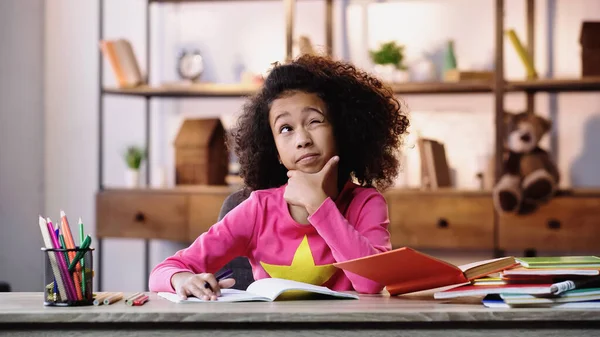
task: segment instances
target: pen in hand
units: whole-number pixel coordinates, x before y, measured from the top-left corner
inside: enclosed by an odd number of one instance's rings
[[[217,281],[218,282],[222,280],[230,277],[233,275],[233,271],[229,269],[228,269],[221,271],[222,272],[216,274],[215,277]],[[214,291],[210,285],[207,281],[205,281],[204,286],[204,288],[208,288]]]

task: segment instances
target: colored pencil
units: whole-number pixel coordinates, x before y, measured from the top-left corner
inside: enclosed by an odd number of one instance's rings
[[[50,265],[53,273],[56,286],[57,286],[59,295],[62,300],[67,299],[67,292],[58,266],[57,259],[56,255],[51,251],[47,251],[46,253],[50,262]],[[44,244],[47,249],[52,249],[53,247],[52,240],[51,240],[47,222],[44,218],[40,216],[39,219],[39,225]]]
[[[60,212],[61,220],[60,225],[60,229],[65,239],[66,248],[71,249],[75,249],[76,247],[73,239],[72,234],[68,220],[65,213],[62,209]],[[82,271],[80,263],[77,263],[76,268],[73,274],[74,283],[77,294],[78,301],[83,299],[82,288],[82,282],[81,275]],[[69,251],[68,254],[67,265],[75,258],[76,252],[74,251]]]
[[[80,259],[80,263],[82,271],[82,277],[81,281],[82,293],[84,294],[86,293],[86,289],[85,285],[86,281],[85,275],[85,271],[84,258]],[[84,241],[85,237],[84,230],[84,225],[83,225],[81,217],[78,220],[80,239],[80,245],[82,245]]]
[[[56,259],[58,263],[58,266],[62,276],[65,289],[68,300],[73,301],[77,299],[76,293],[73,282],[68,269],[63,255],[57,252],[56,253]],[[61,246],[58,243],[58,238],[54,234],[54,228],[51,219],[47,217],[47,224],[50,235],[52,242],[53,248],[57,249]]]
[[[147,302],[149,298],[150,297],[146,294],[142,294],[144,295],[138,297],[134,300],[132,305],[135,306],[140,306]]]
[[[101,293],[97,293],[93,301],[93,304],[96,306],[101,305],[103,304],[105,299],[109,297],[112,294],[109,292],[103,292]]]
[[[104,299],[104,303],[105,305],[109,305],[118,301],[122,299],[123,298],[123,294],[122,292],[119,292],[115,293],[111,293],[110,296]]]
[[[138,292],[129,297],[125,300],[126,304],[130,306],[133,305],[134,300],[135,300],[140,297],[144,295],[144,293]]]

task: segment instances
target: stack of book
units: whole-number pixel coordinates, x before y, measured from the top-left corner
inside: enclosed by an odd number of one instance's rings
[[[558,256],[556,257],[542,257],[516,258],[519,266],[511,269],[505,270],[492,277],[486,277],[474,281],[472,285],[461,286],[436,293],[434,298],[447,298],[469,296],[484,295],[482,302],[486,307],[554,307],[577,308],[600,308],[600,258],[593,256]]]
[[[563,257],[540,257],[516,258],[517,266],[489,276],[473,280],[471,284],[463,285],[435,293],[434,298],[443,299],[471,296],[485,296],[482,303],[488,307],[518,307],[529,306],[586,308],[595,307],[600,307],[600,259],[594,256],[565,256]]]
[[[481,296],[484,307],[560,307],[583,308],[600,308],[600,258],[593,256],[536,257],[504,257],[457,266],[442,260],[407,247],[335,264],[337,267],[383,284],[392,296],[428,290],[434,291],[433,295],[435,299],[449,299],[463,297]],[[394,266],[390,268],[378,268],[381,266]]]

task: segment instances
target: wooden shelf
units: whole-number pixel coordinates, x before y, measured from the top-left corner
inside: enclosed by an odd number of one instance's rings
[[[103,93],[110,94],[132,96],[155,97],[242,97],[252,95],[259,87],[255,85],[221,84],[214,84],[202,84],[180,85],[169,85],[154,87],[144,85],[132,88],[107,88],[103,89]]]
[[[492,92],[492,83],[485,81],[468,81],[463,82],[422,82],[400,83],[394,83],[390,85],[396,94],[448,94],[471,93],[481,93]]]
[[[114,187],[108,186],[98,192],[102,193],[114,193],[125,194],[130,193],[153,194],[153,193],[158,194],[222,194],[227,195],[236,191],[240,188],[236,186],[222,185],[191,185],[187,186],[179,186],[168,188],[156,188],[150,187],[146,188],[144,187],[136,188]]]
[[[118,95],[150,97],[243,97],[254,94],[259,89],[259,85],[225,84],[200,83],[188,85],[175,84],[153,87],[145,85],[133,88],[104,88],[102,93]],[[506,91],[511,92],[575,92],[600,91],[600,77],[590,77],[588,78],[562,79],[545,79],[521,81],[508,81],[506,87]],[[456,94],[479,93],[493,93],[493,83],[482,81],[472,81],[470,82],[433,82],[395,83],[389,84],[395,94]]]
[[[169,85],[153,87],[145,85],[132,88],[104,88],[103,93],[107,94],[133,96],[154,97],[242,97],[252,95],[259,89],[259,85],[219,84],[201,83],[203,84],[181,85]],[[390,84],[390,86],[396,94],[448,94],[471,93],[477,93],[492,92],[491,84],[484,82],[444,83],[445,82],[422,83],[416,82],[414,83],[398,83]]]
[[[184,3],[205,2],[228,2],[247,1],[245,2],[254,1],[259,1],[257,0],[149,0],[150,3]]]
[[[595,91],[600,90],[600,77],[581,77],[583,78],[561,79],[543,79],[519,81],[511,81],[507,83],[507,87],[508,91],[544,92],[572,92]]]

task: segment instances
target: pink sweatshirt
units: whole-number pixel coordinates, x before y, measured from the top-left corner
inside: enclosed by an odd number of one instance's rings
[[[334,267],[331,263],[344,261],[391,250],[390,235],[387,229],[389,223],[387,203],[382,195],[374,188],[365,188],[348,181],[335,201],[328,197],[308,219],[311,224],[305,225],[297,223],[290,215],[284,196],[285,186],[252,192],[248,198],[228,213],[224,218],[198,237],[188,248],[179,251],[159,264],[152,270],[149,280],[149,291],[175,292],[171,284],[171,277],[178,272],[200,273],[204,272],[215,273],[236,256],[245,256],[249,258],[255,280],[271,277],[285,278],[324,286],[337,291],[352,290],[362,293],[378,293],[383,289],[383,285],[349,272]]]

